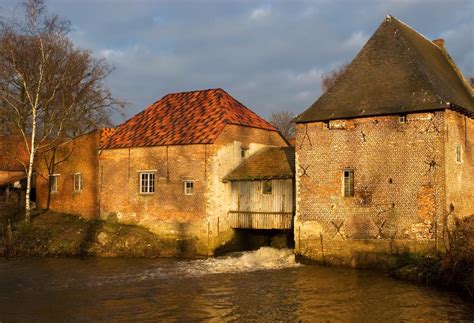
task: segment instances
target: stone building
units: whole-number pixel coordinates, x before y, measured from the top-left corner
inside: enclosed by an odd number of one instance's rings
[[[170,243],[169,252],[164,249],[163,255],[177,249],[179,254],[213,254],[214,250],[234,239],[234,231],[230,226],[227,212],[230,199],[230,187],[223,182],[223,178],[244,160],[262,148],[269,146],[287,146],[286,142],[275,128],[221,89],[206,90],[169,94],[116,128],[115,132],[103,142],[99,154],[98,184],[99,188],[98,208],[101,217],[144,226],[159,234],[162,239]]]
[[[44,209],[48,208],[54,211],[79,215],[85,218],[93,218],[99,215],[99,192],[98,188],[99,168],[99,150],[100,144],[115,131],[110,128],[102,128],[79,136],[43,151],[37,155],[36,166],[36,185],[37,189],[36,200],[38,207]]]
[[[387,16],[339,79],[310,107],[295,119],[297,126],[296,149],[296,201],[295,232],[296,254],[313,260],[362,266],[381,261],[385,262],[390,255],[406,252],[421,253],[436,251],[443,248],[450,221],[474,214],[474,102],[472,89],[463,77],[444,47],[444,40],[431,41],[394,17]]]

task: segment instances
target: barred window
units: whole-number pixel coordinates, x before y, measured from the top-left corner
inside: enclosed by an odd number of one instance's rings
[[[345,169],[343,172],[343,185],[344,197],[353,197],[354,195],[354,170],[350,169]]]
[[[192,181],[184,181],[184,191],[185,195],[192,195],[194,190],[194,182]]]
[[[459,163],[463,162],[462,161],[462,148],[460,144],[456,145],[456,161]]]
[[[246,148],[241,148],[241,158],[245,158],[247,155],[248,149]]]
[[[140,183],[140,193],[143,194],[153,194],[155,191],[155,173],[153,172],[141,172],[139,173]]]
[[[54,174],[50,176],[50,192],[58,192],[59,188],[59,174]]]
[[[75,192],[79,192],[83,190],[83,175],[80,173],[75,173],[74,176],[74,190]]]
[[[399,118],[399,123],[401,123],[405,124],[407,121],[407,116],[405,115],[400,115]]]

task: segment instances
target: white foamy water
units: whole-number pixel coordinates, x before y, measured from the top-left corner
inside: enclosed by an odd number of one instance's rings
[[[196,260],[188,262],[181,268],[185,273],[192,275],[199,275],[223,273],[232,273],[247,272],[261,270],[267,270],[288,268],[300,266],[295,260],[295,255],[291,249],[277,249],[269,247],[262,247],[255,251],[242,252],[223,257],[211,258],[203,260]]]

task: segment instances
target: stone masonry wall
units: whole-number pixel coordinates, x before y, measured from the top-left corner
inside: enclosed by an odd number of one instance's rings
[[[474,120],[457,112],[446,110],[446,156],[445,160],[446,166],[446,178],[447,194],[446,201],[448,214],[452,218],[456,217],[461,218],[474,215]],[[457,162],[456,148],[459,144],[461,151],[461,161]]]
[[[437,248],[440,222],[443,217],[445,208],[444,137],[444,112],[440,112],[407,114],[407,123],[401,123],[398,116],[387,116],[318,122],[297,125],[296,154],[296,204],[295,233],[296,253],[315,260],[357,265],[367,254],[387,254],[407,251],[424,252]],[[354,169],[355,197],[343,197],[343,169]]]
[[[176,246],[171,248],[168,254],[203,255],[212,254],[213,250],[233,238],[233,231],[228,227],[227,218],[226,186],[221,181],[226,174],[241,162],[240,149],[242,145],[247,149],[249,154],[265,145],[280,145],[285,144],[278,133],[238,126],[227,126],[213,145],[185,145],[103,150],[100,154],[100,209],[102,218],[116,217],[120,222],[139,224],[147,227]],[[155,171],[155,193],[146,195],[139,194],[139,171]],[[184,195],[184,180],[194,180],[194,195]]]
[[[54,211],[79,215],[86,218],[91,218],[98,215],[98,206],[97,202],[98,194],[98,188],[97,184],[98,174],[98,157],[97,157],[99,141],[100,131],[94,131],[78,137],[70,141],[59,146],[56,153],[55,160],[58,164],[55,168],[53,174],[59,174],[59,183],[58,192],[51,193],[50,209]],[[51,150],[43,154],[38,154],[36,166],[36,201],[39,208],[46,208],[48,199],[49,186],[48,175],[49,177],[47,162],[49,165],[52,155]],[[74,191],[74,173],[81,173],[83,177],[83,187],[82,191]]]

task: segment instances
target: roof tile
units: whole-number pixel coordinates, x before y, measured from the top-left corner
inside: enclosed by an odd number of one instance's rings
[[[189,144],[213,144],[227,123],[232,124],[257,128],[274,131],[278,131],[272,125],[247,108],[222,89],[211,89],[169,94],[152,104],[144,110],[116,128],[116,131],[101,143],[101,149],[106,149]]]

